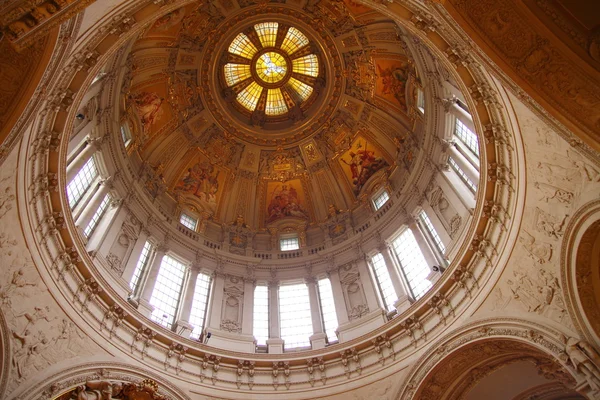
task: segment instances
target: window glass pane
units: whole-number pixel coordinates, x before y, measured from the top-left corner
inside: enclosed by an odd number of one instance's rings
[[[339,325],[335,308],[334,298],[330,281],[327,277],[318,281],[318,289],[324,326],[328,341],[330,343],[337,341],[339,341],[335,332]]]
[[[147,267],[150,260],[150,255],[153,249],[152,244],[148,241],[146,241],[139,258],[134,271],[132,278],[130,282],[130,287],[133,293],[135,294],[137,290],[139,282],[143,272]]]
[[[375,198],[373,202],[374,202],[375,210],[379,210],[389,199],[389,194],[386,192],[388,191],[383,191],[380,195]]]
[[[278,22],[266,22],[264,23],[256,24],[254,28],[257,33],[262,45],[265,47],[274,47],[276,41],[278,26]]]
[[[431,271],[411,230],[407,228],[397,239],[392,242],[392,246],[396,255],[400,261],[401,266],[409,286],[415,299],[418,299],[432,287],[431,283],[426,279]]]
[[[431,221],[425,211],[421,211],[419,215],[421,219],[427,230],[433,239],[438,249],[443,255],[445,251],[445,247],[441,239]]]
[[[245,88],[237,95],[237,99],[240,104],[250,111],[254,111],[255,109],[263,89],[257,82],[253,82]]]
[[[383,257],[379,252],[371,258],[373,268],[378,285],[385,307],[389,311],[394,311],[394,303],[398,298],[396,294]]]
[[[259,78],[263,81],[269,83],[275,83],[281,81],[285,76],[288,69],[288,65],[284,57],[279,53],[270,51],[263,54],[256,60],[255,70]]]
[[[294,285],[282,285],[279,289],[279,307],[281,330],[281,338],[285,341],[284,346],[288,349],[302,347],[310,347],[310,337],[313,333],[311,313],[309,298],[308,287],[304,284],[296,284]]]
[[[299,240],[296,236],[296,238],[288,238],[280,239],[280,250],[283,251],[298,250],[299,248]]]
[[[182,213],[180,217],[180,223],[186,227],[190,229],[195,231],[197,224],[197,219],[194,218],[184,213]]]
[[[466,147],[475,155],[479,157],[478,139],[475,133],[473,132],[457,118],[456,121],[455,134]]]
[[[253,333],[258,345],[266,345],[266,342],[269,336],[269,314],[268,287],[263,285],[257,285],[254,291],[253,329]]]
[[[472,181],[460,167],[452,157],[449,157],[449,163],[452,168],[458,175],[461,179],[469,188],[472,192],[476,192],[477,188],[476,184]]]
[[[291,86],[294,91],[300,96],[303,101],[307,100],[313,92],[313,88],[310,86],[292,77],[288,82],[289,86]]]
[[[108,193],[103,199],[100,205],[92,217],[92,218],[88,225],[84,230],[84,234],[87,238],[91,236],[108,207],[110,200],[110,196]]]
[[[150,301],[150,304],[155,307],[151,315],[152,320],[169,329],[170,329],[174,321],[176,314],[186,269],[185,265],[181,263],[169,256],[164,256],[159,271]]]
[[[305,56],[292,60],[293,72],[314,77],[317,77],[319,72],[318,60],[316,55],[311,54],[306,56]]]
[[[228,52],[239,55],[245,58],[251,59],[257,51],[256,47],[254,45],[246,35],[240,32],[234,39],[229,47]]]
[[[286,105],[280,88],[270,89],[268,91],[265,112],[266,115],[281,115],[287,113],[288,110]]]
[[[425,103],[424,94],[423,90],[419,89],[418,88],[417,105],[417,106],[422,113],[424,113],[425,109]]]
[[[232,86],[237,83],[243,81],[251,76],[250,65],[238,64],[229,63],[224,66],[224,73],[227,86]]]
[[[129,133],[128,128],[122,125],[120,128],[121,135],[123,143],[126,145],[128,144],[131,138]]]
[[[70,208],[73,209],[90,187],[95,178],[98,176],[98,173],[95,162],[92,156],[67,186],[67,196]]]
[[[208,275],[203,273],[199,273],[196,282],[189,322],[194,327],[190,336],[193,339],[198,339],[203,329],[206,315],[206,310],[208,302],[208,298],[210,289],[211,277]]]
[[[293,27],[290,27],[283,41],[280,49],[289,54],[292,54],[299,49],[309,43],[308,38],[297,29]]]

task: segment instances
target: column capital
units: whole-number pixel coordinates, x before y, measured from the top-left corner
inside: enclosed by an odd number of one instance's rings
[[[315,285],[317,284],[317,280],[316,277],[312,276],[307,276],[309,277],[305,277],[304,280],[305,284],[310,285]]]
[[[280,285],[280,281],[274,280],[268,282],[268,288],[271,289],[278,289]]]

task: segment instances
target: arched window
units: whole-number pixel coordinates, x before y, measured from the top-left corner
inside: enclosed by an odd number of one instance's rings
[[[376,211],[380,209],[382,206],[386,204],[390,197],[389,196],[388,192],[384,189],[382,192],[376,195],[373,199],[373,204]]]
[[[258,346],[266,346],[266,342],[269,336],[269,298],[268,287],[265,285],[257,285],[254,291],[253,318],[253,333]]]
[[[181,213],[180,218],[180,223],[189,229],[193,231],[195,231],[197,227],[198,220],[195,218],[185,213]]]
[[[401,268],[407,282],[412,295],[415,300],[418,299],[430,289],[432,285],[427,279],[431,271],[416,240],[414,235],[410,229],[406,229],[402,234],[392,242],[392,248],[399,261]]]
[[[422,210],[419,214],[419,217],[426,229],[435,246],[442,256],[445,252],[445,247],[440,237],[428,216],[426,212]]]
[[[101,219],[105,213],[111,200],[110,194],[106,194],[101,203],[92,217],[92,219],[84,230],[84,234],[88,239],[92,235]]]
[[[131,289],[133,296],[137,296],[139,290],[141,279],[143,275],[147,270],[151,262],[152,256],[154,252],[154,247],[150,241],[146,241],[143,248],[135,268],[131,279],[129,285]]]
[[[336,342],[338,339],[335,331],[339,326],[331,283],[329,278],[318,279],[318,290],[321,309],[321,313],[325,332],[329,343]]]
[[[280,286],[279,291],[279,308],[281,337],[284,341],[284,345],[286,349],[309,347],[311,346],[310,337],[313,333],[312,321],[308,287],[303,283],[299,284],[289,284]]]
[[[385,309],[390,312],[395,310],[394,303],[398,298],[397,293],[396,293],[383,256],[381,253],[376,253],[371,259],[372,267],[383,304]]]
[[[190,338],[198,339],[203,331],[206,319],[206,315],[211,283],[211,277],[204,273],[199,273],[195,285],[194,294],[189,321],[193,328]]]
[[[174,322],[179,304],[187,266],[166,254],[162,260],[159,271],[151,297],[150,304],[155,308],[151,315],[152,320],[169,329],[171,329]]]
[[[74,209],[85,194],[87,192],[98,175],[98,172],[93,155],[84,165],[67,186],[67,198],[71,209]]]

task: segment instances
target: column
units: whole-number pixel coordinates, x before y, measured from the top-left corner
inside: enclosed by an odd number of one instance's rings
[[[96,191],[86,206],[77,219],[76,225],[81,235],[85,237],[83,232],[89,224],[105,197],[108,193],[111,187],[109,179],[105,179],[100,182]]]
[[[389,247],[387,243],[383,243],[378,249],[382,255],[393,286],[398,298],[393,304],[396,309],[398,314],[400,314],[410,307],[411,301],[404,283],[401,277],[398,267],[394,261]]]
[[[280,336],[279,302],[278,294],[279,286],[279,281],[273,281],[269,283],[269,338],[266,342],[268,347],[268,352],[271,354],[282,354],[284,342]]]
[[[324,332],[324,327],[318,293],[317,281],[315,277],[305,278],[305,282],[308,288],[313,330],[313,335],[310,336],[310,340],[312,349],[317,349],[324,348],[326,344],[326,335]]]
[[[209,321],[206,325],[213,329],[220,329],[223,300],[225,280],[226,277],[225,274],[215,272],[213,279],[214,281],[212,294],[211,299],[211,304]]]
[[[465,173],[473,183],[477,186],[479,182],[479,173],[472,164],[467,161],[466,160],[463,154],[460,153],[452,143],[449,147],[449,151],[450,155],[453,159]]]
[[[440,276],[440,272],[434,271],[432,267],[435,265],[439,266],[442,264],[436,258],[433,250],[427,241],[427,240],[423,234],[419,225],[415,219],[409,225],[409,226],[426,261],[431,270],[427,278],[432,284],[435,283]]]
[[[327,274],[330,280],[334,301],[338,322],[340,326],[348,322],[349,322],[348,313],[345,300],[344,299],[343,291],[339,275],[339,272],[337,268],[331,268],[327,270]]]
[[[180,316],[176,323],[176,332],[186,338],[189,338],[194,327],[189,322],[197,279],[200,270],[198,266],[192,265],[188,270],[188,278],[183,297]]]
[[[71,182],[71,181],[77,174],[94,153],[98,150],[99,144],[99,139],[88,139],[86,145],[76,157],[71,161],[67,167],[67,184]]]
[[[465,125],[473,132],[475,132],[475,128],[473,120],[470,114],[465,110],[459,106],[456,97],[451,99],[445,99],[445,107],[446,111],[453,115]]]
[[[382,310],[377,297],[371,276],[369,270],[368,264],[365,256],[360,258],[356,261],[362,284],[367,302],[370,312],[378,310]]]
[[[161,245],[157,247],[154,258],[151,264],[146,277],[139,301],[140,311],[149,318],[154,309],[154,308],[150,303],[150,301],[163,258],[166,252],[166,247]]]
[[[253,279],[248,279],[244,278],[244,288],[242,326],[242,334],[253,335],[253,324],[254,302],[254,290],[257,282]]]
[[[136,267],[146,242],[149,236],[148,232],[144,229],[143,227],[138,236],[131,252],[128,259],[124,269],[122,275],[123,280],[129,284],[131,280]]]

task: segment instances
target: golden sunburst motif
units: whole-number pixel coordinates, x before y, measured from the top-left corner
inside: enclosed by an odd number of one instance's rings
[[[240,33],[233,39],[228,48],[229,60],[224,66],[223,72],[226,85],[235,90],[237,102],[249,112],[262,111],[268,116],[278,116],[287,114],[293,107],[299,106],[312,96],[314,83],[320,72],[319,58],[313,53],[309,40],[301,31],[294,27],[284,27],[276,22],[263,22],[253,26],[251,30]]]

